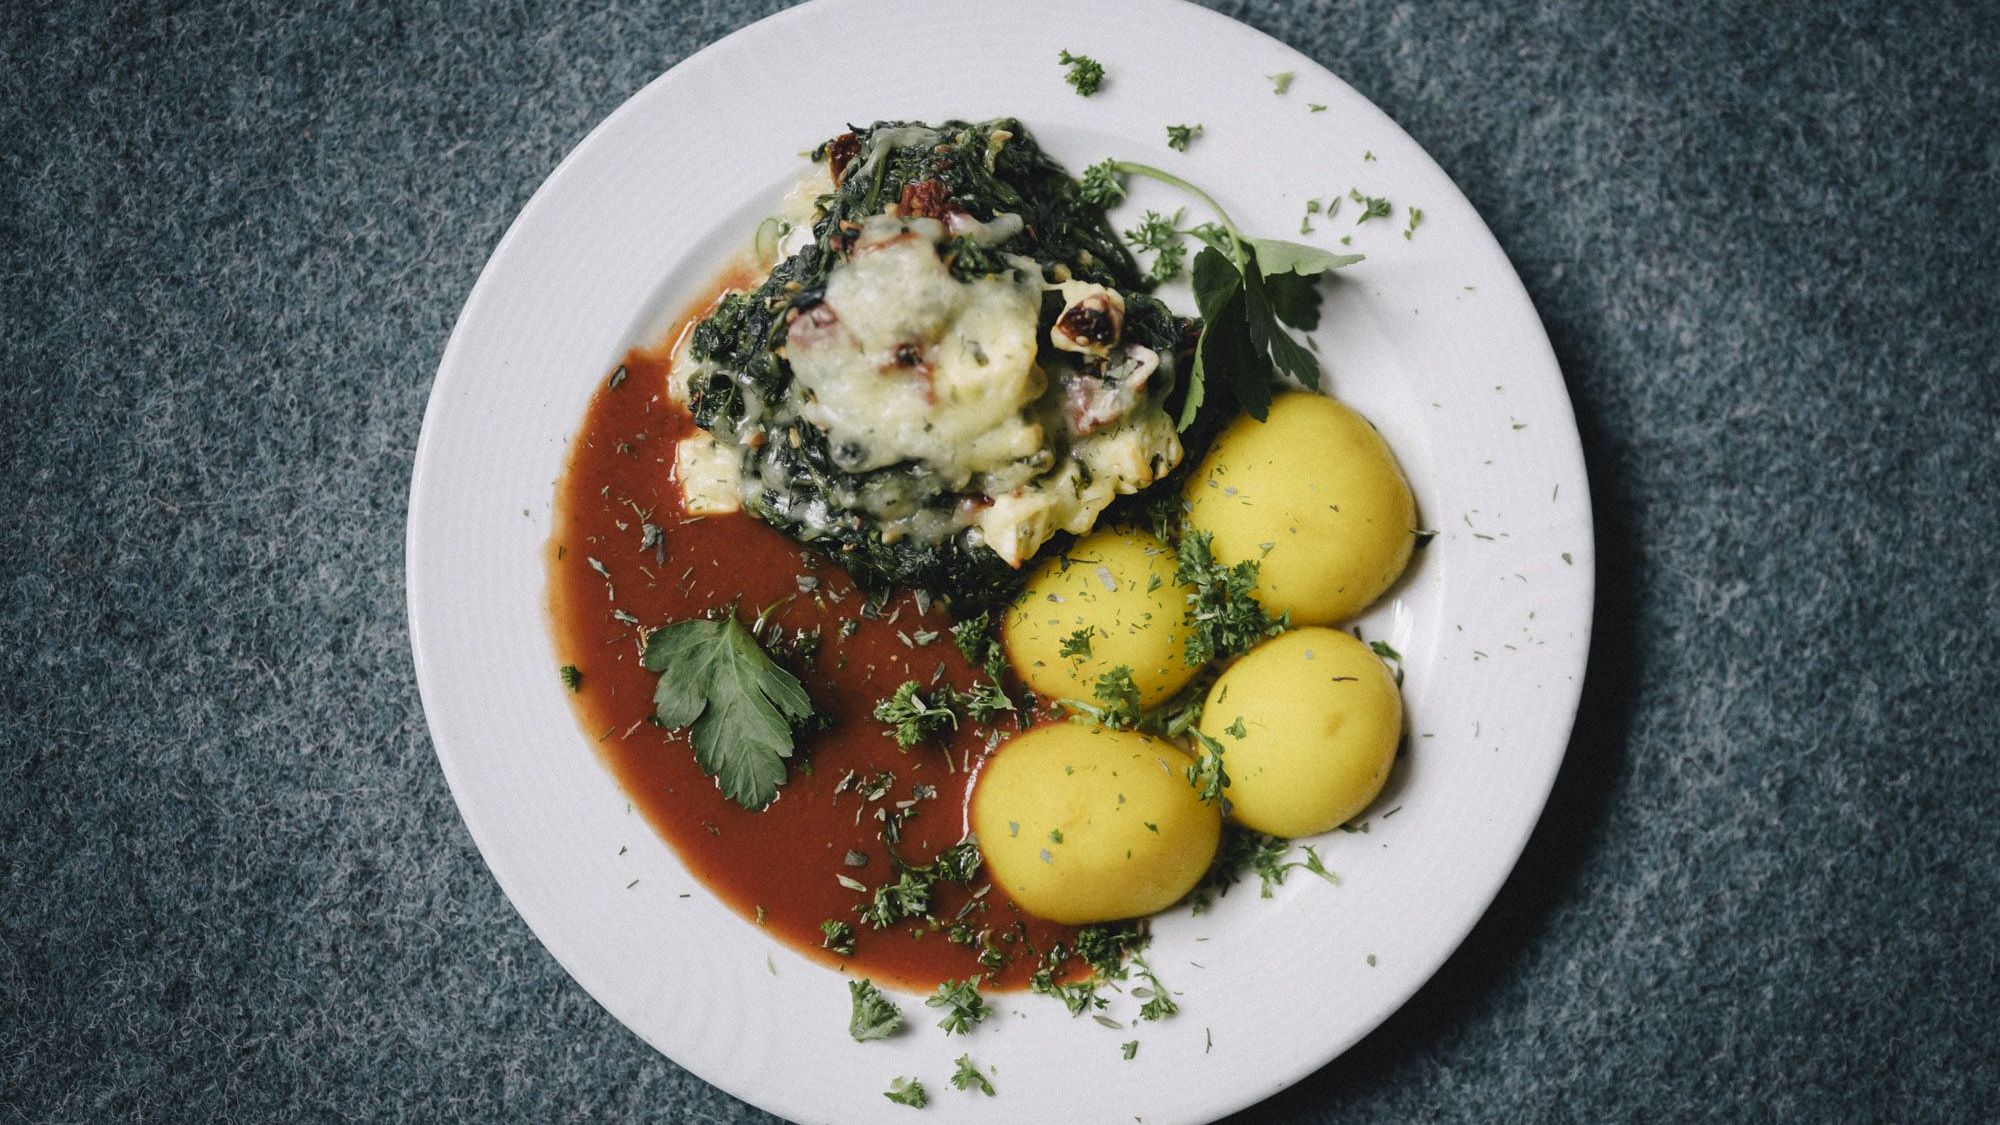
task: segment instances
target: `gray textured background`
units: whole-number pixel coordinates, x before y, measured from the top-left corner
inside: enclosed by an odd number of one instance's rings
[[[335,3],[6,9],[0,40],[0,1120],[767,1121],[654,1055],[570,983],[509,908],[466,837],[430,751],[407,656],[400,571],[406,477],[431,374],[460,302],[505,226],[559,157],[623,99],[676,60],[775,6],[770,0],[635,5],[519,0],[473,12],[413,3],[395,13]],[[2000,6],[1291,3],[1223,5],[1322,61],[1398,118],[1462,185],[1515,260],[1546,320],[1576,399],[1601,526],[1601,619],[1579,731],[1544,824],[1493,911],[1439,976],[1365,1044],[1243,1122],[1718,1119],[1975,1120],[2000,1106],[1999,566]]]

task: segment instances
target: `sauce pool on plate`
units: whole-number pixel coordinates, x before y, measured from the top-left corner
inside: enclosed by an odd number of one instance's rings
[[[659,347],[635,350],[593,396],[558,485],[553,535],[548,549],[549,605],[559,660],[581,672],[573,702],[584,730],[637,809],[708,888],[742,915],[801,951],[860,975],[926,992],[943,980],[983,974],[982,987],[1021,987],[1052,944],[1072,944],[1077,930],[1026,915],[982,875],[966,885],[938,881],[930,911],[937,924],[910,919],[876,931],[856,913],[869,897],[842,883],[841,876],[873,889],[898,877],[889,851],[918,866],[967,835],[969,787],[994,735],[969,723],[949,737],[902,750],[872,709],[907,680],[970,689],[980,675],[953,645],[950,615],[904,592],[864,614],[868,600],[841,568],[746,514],[686,517],[672,474],[675,443],[696,430],[687,412],[667,396],[672,341],[713,302],[697,302]],[[640,665],[644,631],[733,605],[746,625],[761,615],[788,640],[769,647],[801,681],[830,725],[801,734],[786,782],[772,805],[753,813],[726,798],[696,764],[685,730],[664,730],[651,721],[657,676]],[[998,974],[977,960],[978,949],[948,940],[950,926],[959,921],[974,932],[987,928],[1009,962]],[[831,919],[852,927],[854,954],[845,958],[823,948],[822,924]],[[885,841],[885,820],[905,816],[897,843]],[[885,793],[870,799],[884,773],[895,777]],[[784,651],[817,651],[808,662]]]

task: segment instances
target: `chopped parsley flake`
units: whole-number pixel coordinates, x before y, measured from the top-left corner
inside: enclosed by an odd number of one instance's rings
[[[1288,90],[1294,77],[1294,73],[1288,71],[1266,75],[1267,79],[1272,83],[1273,93],[1277,95],[1284,95]]]
[[[983,977],[977,974],[962,982],[949,980],[940,984],[936,994],[925,1000],[926,1006],[943,1011],[944,1015],[938,1024],[947,1034],[965,1034],[992,1013],[977,990]]]
[[[582,673],[575,664],[565,664],[558,670],[561,681],[569,691],[574,692],[579,691],[582,680]]]
[[[889,1090],[883,1095],[890,1101],[915,1108],[922,1108],[928,1104],[928,1095],[921,1082],[912,1078],[898,1077],[892,1080]]]
[[[823,936],[822,947],[842,956],[852,956],[854,952],[854,934],[850,925],[844,921],[834,920],[827,920],[820,925]]]
[[[1389,200],[1383,197],[1364,196],[1358,189],[1350,189],[1349,198],[1364,206],[1363,213],[1356,219],[1356,226],[1371,219],[1389,217],[1392,209]]]
[[[1086,626],[1071,633],[1060,643],[1059,656],[1065,659],[1088,659],[1091,655],[1091,640],[1096,631],[1095,626]]]
[[[1137,1040],[1124,1043],[1121,1048],[1124,1060],[1131,1060],[1135,1058],[1141,1043]]]
[[[1065,706],[1107,728],[1118,730],[1136,729],[1142,722],[1141,696],[1129,666],[1119,665],[1099,676],[1093,689],[1097,705],[1071,699],[1062,700]]]
[[[1402,235],[1406,240],[1410,240],[1423,218],[1423,211],[1413,206],[1408,208],[1408,223]]]
[[[951,1078],[952,1085],[959,1090],[967,1090],[978,1089],[989,1097],[995,1095],[995,1090],[989,1079],[973,1064],[968,1053],[958,1057],[956,1064],[957,1069]]]
[[[1003,712],[1011,712],[1016,710],[1015,704],[998,683],[990,680],[977,683],[970,692],[963,693],[960,698],[969,716],[976,722],[990,724]]]
[[[904,1021],[899,1009],[870,981],[864,978],[849,982],[852,1005],[849,1032],[856,1042],[884,1039],[901,1029]]]
[[[1177,151],[1185,152],[1192,139],[1203,132],[1203,126],[1199,124],[1190,125],[1181,124],[1167,126],[1168,146]]]

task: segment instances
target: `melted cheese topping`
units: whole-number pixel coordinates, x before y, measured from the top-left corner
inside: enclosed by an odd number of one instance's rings
[[[1043,292],[1059,288],[1068,308],[1092,299],[1122,318],[1124,298],[1114,290],[1075,280],[1047,287],[1034,260],[1010,256],[1005,274],[960,280],[940,256],[939,245],[956,236],[996,246],[1020,230],[1020,217],[1003,213],[984,223],[957,212],[946,222],[884,214],[865,220],[847,257],[831,269],[820,304],[801,308],[789,323],[784,354],[795,382],[785,401],[744,417],[738,432],[762,432],[779,441],[787,428],[807,423],[824,431],[836,465],[860,479],[829,494],[799,490],[790,474],[774,462],[745,480],[744,447],[698,432],[679,443],[673,468],[690,515],[741,511],[747,493],[809,528],[829,526],[845,510],[865,513],[879,524],[884,541],[937,542],[963,531],[1018,568],[1055,534],[1088,532],[1115,497],[1140,491],[1176,466],[1184,455],[1172,420],[1143,391],[1160,358],[1149,349],[1052,337],[1048,343],[1105,367],[1099,375],[1077,372],[1064,361],[1053,370],[1058,386],[1037,362]],[[830,185],[821,179],[791,194],[781,210],[788,244],[806,232],[809,201]],[[710,367],[688,355],[688,334],[676,346],[669,396],[685,403],[689,381]],[[957,505],[936,503],[940,493],[958,495]]]
[[[827,433],[842,467],[857,473],[913,460],[940,475],[954,490],[966,488],[976,474],[1031,455],[1046,444],[1042,426],[1022,413],[1047,387],[1035,361],[1041,282],[1038,267],[1023,258],[1009,274],[959,281],[935,250],[945,231],[938,221],[877,216],[867,221],[849,259],[831,270],[823,304],[793,321],[787,355],[804,396],[799,413]]]
[[[740,511],[742,507],[741,486],[740,449],[718,443],[708,432],[697,430],[681,439],[675,446],[674,477],[681,487],[683,511],[689,515],[717,515]]]
[[[1111,426],[1077,440],[1055,469],[1000,497],[974,516],[975,535],[1011,565],[1017,568],[1059,530],[1082,535],[1094,526],[1098,517],[1117,496],[1134,494],[1177,466],[1184,454],[1176,429],[1164,412],[1156,406],[1135,411]]]

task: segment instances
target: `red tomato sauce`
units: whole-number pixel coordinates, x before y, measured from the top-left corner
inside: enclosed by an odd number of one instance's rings
[[[1020,988],[1052,943],[1071,944],[1077,930],[1026,915],[995,885],[981,874],[968,885],[939,882],[931,910],[940,927],[910,920],[875,931],[854,910],[868,897],[839,883],[842,874],[872,888],[896,879],[877,812],[893,813],[922,784],[936,795],[916,802],[895,849],[906,862],[920,865],[967,835],[969,787],[993,736],[969,723],[947,741],[900,750],[872,709],[907,679],[971,688],[979,674],[952,644],[949,614],[934,605],[925,613],[907,591],[890,600],[876,620],[861,617],[864,596],[840,567],[748,515],[687,517],[672,476],[675,442],[695,429],[691,417],[667,395],[672,345],[724,289],[755,281],[740,271],[724,277],[715,294],[693,306],[661,344],[626,355],[623,380],[608,381],[594,394],[557,487],[554,532],[548,550],[550,612],[559,657],[582,673],[573,703],[586,733],[633,803],[703,883],[730,906],[802,952],[862,976],[926,992],[941,981],[983,973],[983,987]],[[802,736],[778,800],[753,813],[726,798],[696,764],[685,730],[664,730],[650,722],[657,676],[640,665],[640,630],[686,620],[733,602],[745,624],[765,609],[787,631],[820,629],[822,645],[813,668],[792,667],[831,726]],[[948,941],[945,930],[970,903],[963,920],[975,930],[988,927],[1012,961],[998,976],[975,960],[978,950]],[[860,777],[888,770],[896,779],[887,797],[869,803],[853,790],[835,791],[850,770]],[[822,922],[844,920],[854,931],[855,954],[844,958],[822,948]],[[657,542],[641,549],[648,522],[662,529]],[[867,857],[864,865],[850,866],[849,852]]]

